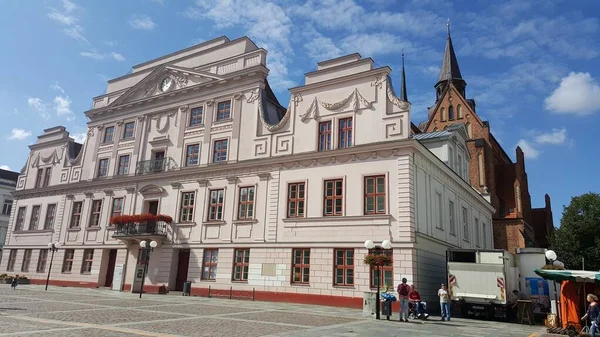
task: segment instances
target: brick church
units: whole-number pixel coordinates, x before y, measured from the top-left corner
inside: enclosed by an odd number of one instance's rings
[[[523,151],[517,146],[515,150],[516,163],[511,159],[493,135],[489,122],[482,120],[477,113],[475,99],[467,99],[466,90],[467,82],[462,78],[449,30],[445,50],[438,81],[435,85],[436,95],[435,104],[428,109],[428,119],[417,126],[412,125],[412,133],[420,133],[441,131],[454,124],[465,124],[469,139],[467,144],[470,157],[469,162],[469,177],[471,186],[483,195],[489,195],[489,200],[496,210],[493,217],[494,248],[505,249],[514,253],[518,247],[548,247],[548,237],[554,229],[549,195],[545,194],[545,208],[532,208],[524,156]]]

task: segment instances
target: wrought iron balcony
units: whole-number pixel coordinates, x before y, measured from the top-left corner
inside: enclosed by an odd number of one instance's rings
[[[137,222],[133,222],[122,224],[115,224],[115,231],[113,235],[114,238],[138,237],[143,237],[166,236],[167,223],[163,221],[159,221],[149,220],[150,221]]]
[[[160,158],[156,159],[141,161],[138,162],[136,168],[136,174],[138,175],[161,172],[170,171],[176,168],[177,166],[176,162],[170,157]]]

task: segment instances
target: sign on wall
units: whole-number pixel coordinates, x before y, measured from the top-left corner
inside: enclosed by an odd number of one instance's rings
[[[122,264],[117,264],[116,266],[115,264],[113,279],[112,286],[112,290],[116,290],[120,291],[122,282],[124,265]]]

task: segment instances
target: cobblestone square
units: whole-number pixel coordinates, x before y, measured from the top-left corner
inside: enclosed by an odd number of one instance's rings
[[[496,322],[456,319],[451,322],[441,322],[434,317],[428,322],[413,321],[404,324],[393,320],[376,321],[362,316],[362,310],[294,304],[165,295],[155,295],[145,294],[141,300],[137,294],[99,289],[67,288],[51,287],[46,292],[42,286],[22,286],[13,291],[8,286],[0,286],[0,336],[89,337],[154,336],[227,337],[391,337],[450,336],[529,337],[543,335],[544,328]]]

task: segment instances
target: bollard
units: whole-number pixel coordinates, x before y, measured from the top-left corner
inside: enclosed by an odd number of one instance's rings
[[[255,301],[255,288],[253,288],[252,295],[252,301]]]
[[[229,297],[230,301],[232,298],[232,287],[230,287],[230,292]]]
[[[208,298],[211,298],[211,287],[209,284],[208,291]]]

